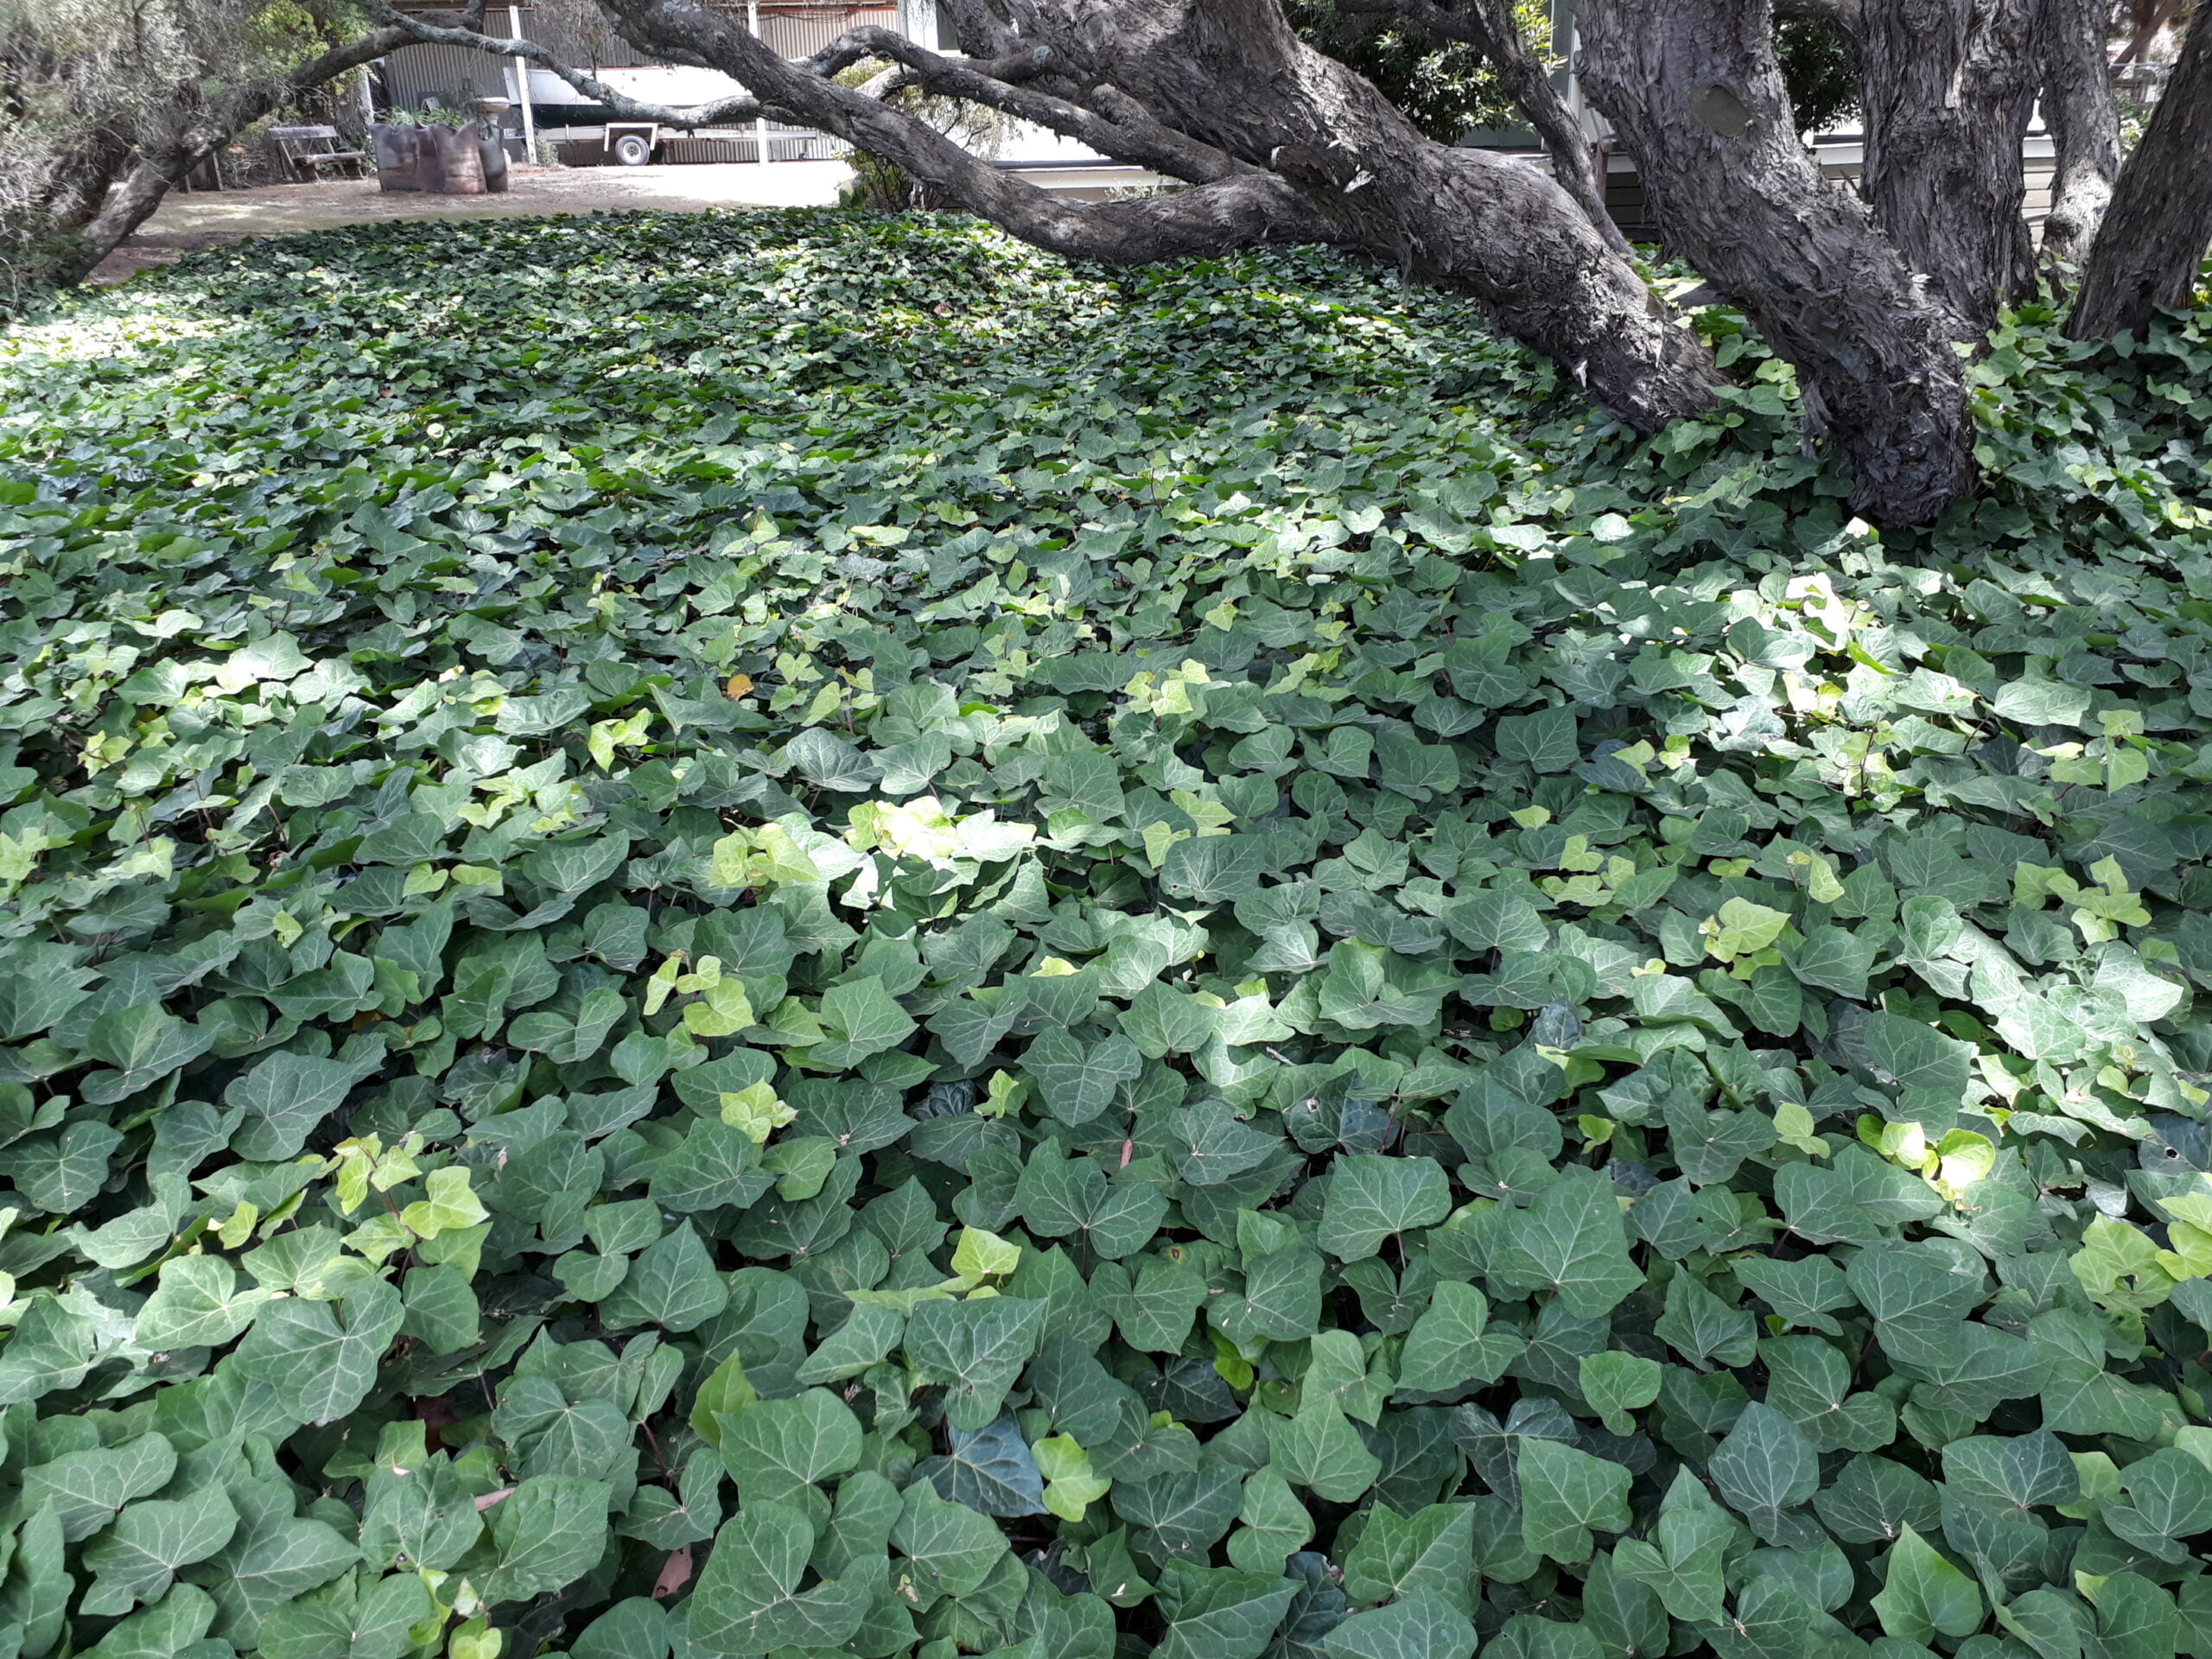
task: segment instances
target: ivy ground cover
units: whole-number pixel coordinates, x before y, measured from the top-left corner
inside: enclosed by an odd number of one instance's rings
[[[1789,385],[1723,311],[1698,316],[1742,380],[1715,416],[1642,447],[1601,426],[1456,303],[1310,255],[1112,275],[1065,267],[957,220],[760,214],[346,232],[210,257],[17,330],[0,346],[0,1659],[2212,1659],[2212,1147],[2197,989],[2212,984],[2212,579],[2205,319],[2177,320],[2128,354],[2082,357],[2029,313],[1980,371],[1988,500],[1905,541],[1853,523],[1793,423]]]

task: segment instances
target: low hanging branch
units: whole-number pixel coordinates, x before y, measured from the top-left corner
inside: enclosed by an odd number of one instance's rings
[[[52,279],[63,285],[80,281],[152,216],[166,196],[185,176],[254,123],[292,105],[304,95],[410,42],[411,29],[389,22],[385,27],[305,59],[284,73],[224,88],[181,112],[169,135],[156,142],[143,143],[99,209],[71,238],[72,252],[55,265]],[[467,10],[456,15],[463,25],[480,22],[485,0],[473,0]]]
[[[1220,252],[1263,243],[1306,243],[1335,239],[1330,228],[1287,182],[1164,128],[1129,105],[1135,120],[1112,121],[1074,105],[940,57],[887,30],[865,28],[849,32],[809,59],[789,62],[746,35],[740,78],[774,90],[766,99],[747,94],[680,110],[636,100],[559,60],[543,45],[422,22],[385,7],[380,9],[423,43],[454,45],[537,61],[618,115],[688,130],[764,114],[830,130],[944,188],[1022,238],[1070,257],[1125,264]],[[1199,188],[1164,197],[1091,204],[1067,201],[977,158],[934,129],[829,77],[868,57],[888,58],[925,89],[988,104],[1112,154],[1192,182]],[[1020,73],[1039,60],[1033,48],[997,66]]]

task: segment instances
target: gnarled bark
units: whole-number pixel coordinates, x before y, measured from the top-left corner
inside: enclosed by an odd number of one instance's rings
[[[1707,407],[1717,376],[1700,342],[1678,325],[1556,182],[1522,162],[1430,142],[1362,77],[1300,42],[1273,0],[1052,0],[1023,9],[1021,41],[1050,54],[1038,89],[1082,108],[1140,109],[1152,124],[1259,175],[1236,187],[1248,195],[1274,188],[1303,204],[1302,235],[1357,248],[1395,264],[1410,278],[1471,295],[1511,336],[1566,365],[1604,406],[1641,431]],[[781,58],[717,14],[657,0],[602,0],[626,36],[647,50],[721,68],[797,119],[842,137],[1031,241],[1098,258],[1159,257],[1130,241],[1178,212],[1173,198],[1099,208],[1038,200],[1044,194],[967,155],[920,123]],[[1157,149],[1161,135],[1125,118],[1084,138],[1108,155],[1133,161]],[[1243,219],[1217,228],[1251,240]]]
[[[1810,423],[1838,442],[1854,466],[1853,507],[1878,524],[1924,523],[1971,489],[1974,474],[1965,386],[1947,312],[1929,301],[1915,275],[1854,195],[1827,182],[1797,135],[1774,53],[1767,0],[1603,0],[1584,10],[1585,79],[1599,106],[1631,145],[1668,240],[1751,317],[1776,349],[1796,366]]]
[[[2044,225],[2043,251],[2047,257],[2070,264],[2078,264],[2092,243],[2108,204],[2122,162],[2118,105],[2110,81],[2105,41],[2107,7],[2103,0],[2040,0],[2044,73],[2043,110],[2056,149],[2051,207]]]
[[[1876,221],[1955,319],[1955,332],[1961,340],[1980,339],[1993,327],[1999,304],[2020,296],[2032,278],[2031,243],[2022,210],[2025,188],[2021,154],[2039,81],[2034,41],[2035,0],[1863,0],[1860,32],[1866,143],[1866,192]]]
[[[2091,250],[2069,330],[2075,338],[2092,340],[2144,328],[2158,308],[2180,308],[2189,301],[2212,235],[2212,29],[2202,16],[2190,28],[2178,60],[2142,139],[2124,168]]]
[[[282,74],[226,88],[181,115],[167,137],[142,144],[105,201],[75,229],[70,255],[58,264],[54,279],[65,284],[79,281],[156,211],[167,194],[193,169],[254,122],[286,107],[308,92],[409,43],[414,37],[408,29],[394,24],[314,55]],[[480,16],[482,0],[475,0],[472,13]]]
[[[1535,54],[1529,50],[1503,0],[1466,0],[1463,7],[1449,8],[1429,0],[1338,0],[1340,10],[1382,13],[1395,16],[1440,39],[1454,40],[1475,48],[1491,66],[1500,86],[1543,142],[1551,158],[1554,177],[1618,252],[1630,248],[1605,207],[1604,186],[1584,131]]]

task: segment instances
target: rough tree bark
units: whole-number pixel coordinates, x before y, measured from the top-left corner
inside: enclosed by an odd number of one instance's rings
[[[1522,38],[1503,0],[1467,0],[1464,9],[1449,8],[1429,0],[1338,0],[1341,10],[1392,15],[1435,36],[1471,45],[1490,62],[1502,88],[1543,142],[1551,158],[1554,177],[1617,251],[1625,253],[1630,246],[1605,208],[1604,188],[1586,137],[1541,64]]]
[[[1298,41],[1273,0],[1065,0],[1013,7],[1019,33],[979,6],[953,5],[963,46],[981,64],[956,64],[887,31],[861,29],[809,61],[788,63],[724,16],[668,0],[602,0],[626,39],[664,60],[715,67],[756,91],[765,108],[849,140],[1028,241],[1075,256],[1127,264],[1275,241],[1331,241],[1389,259],[1412,278],[1473,295],[1512,335],[1566,365],[1603,405],[1641,431],[1708,406],[1718,377],[1700,342],[1680,327],[1557,183],[1520,162],[1433,143],[1362,78]],[[829,77],[869,55],[892,60],[908,84],[992,105],[1200,188],[1164,198],[1094,205],[1063,201],[975,157],[924,124]],[[475,38],[489,52],[543,55],[519,43]],[[418,39],[464,40],[410,24]]]
[[[1411,279],[1471,295],[1507,334],[1566,365],[1602,405],[1640,431],[1708,407],[1718,377],[1700,341],[1680,327],[1557,183],[1521,162],[1433,143],[1360,76],[1300,42],[1273,0],[1047,0],[1009,8],[1023,24],[1018,38],[978,41],[995,57],[1043,53],[1034,89],[1099,118],[1090,143],[1110,156],[1137,161],[1167,132],[1220,157],[1251,192],[1285,185],[1325,238],[1390,261]],[[794,118],[845,138],[1027,238],[1059,249],[1079,224],[1087,257],[1147,259],[1141,234],[1190,195],[1119,205],[1112,234],[1096,209],[1038,203],[1039,191],[967,155],[918,122],[774,54],[717,13],[664,0],[601,0],[624,35],[652,53],[723,69]],[[932,55],[906,48],[926,86]]]
[[[165,136],[139,143],[125,166],[117,169],[112,156],[96,175],[99,188],[82,188],[67,216],[56,227],[72,231],[70,251],[54,270],[53,279],[64,285],[83,280],[117,246],[146,221],[182,178],[252,123],[288,106],[305,93],[412,41],[413,31],[396,22],[307,58],[280,74],[195,93],[197,101],[180,111]],[[472,0],[468,10],[444,15],[440,21],[456,26],[480,22],[485,0]]]
[[[2068,331],[2078,340],[2097,340],[2144,328],[2158,308],[2178,308],[2187,304],[2212,237],[2212,29],[2202,16],[2189,29],[2177,61],[2141,141],[2122,172],[2088,257]]]
[[[1866,143],[1866,194],[1878,225],[1956,319],[1955,332],[1961,340],[1980,340],[1993,324],[1999,303],[2021,296],[2032,278],[2032,245],[2022,210],[2024,191],[2022,150],[2038,86],[2034,0],[1862,0],[1860,35]]]
[[[2043,110],[2056,149],[2052,207],[2044,226],[2042,250],[2046,257],[2077,265],[2090,245],[2108,206],[2122,160],[2118,103],[2111,86],[2105,38],[2107,9],[2105,0],[2043,0],[2039,27],[2044,46]]]
[[[1603,0],[1583,10],[1584,75],[1596,101],[1632,148],[1670,241],[1720,292],[1742,307],[1778,352],[1796,366],[1810,424],[1836,441],[1854,465],[1853,506],[1875,523],[1923,523],[1972,488],[1974,468],[1961,362],[1951,341],[1951,315],[1927,297],[1918,279],[1855,195],[1827,181],[1797,134],[1774,53],[1770,6],[1763,0]]]

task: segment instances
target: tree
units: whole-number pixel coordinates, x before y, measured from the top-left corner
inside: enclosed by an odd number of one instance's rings
[[[168,191],[249,126],[412,40],[408,30],[388,22],[373,29],[349,0],[0,0],[0,303],[41,284],[78,282],[154,213]],[[438,21],[458,28],[480,22],[483,0],[443,17]]]
[[[1279,0],[948,0],[963,56],[950,59],[881,29],[856,29],[811,60],[786,63],[721,12],[674,0],[600,0],[619,32],[650,54],[723,69],[760,96],[726,103],[715,119],[755,109],[835,133],[1023,238],[1073,256],[1129,264],[1266,242],[1324,241],[1360,251],[1420,281],[1474,296],[1503,331],[1563,365],[1601,407],[1640,432],[1707,408],[1722,378],[1694,334],[1652,294],[1606,220],[1580,137],[1502,0],[1336,0],[1337,11],[1376,13],[1482,52],[1529,124],[1550,140],[1552,177],[1517,161],[1437,143],[1368,79],[1299,37]],[[1835,442],[1853,463],[1856,510],[1878,523],[1925,523],[1975,486],[1963,357],[2037,276],[2023,206],[2022,138],[2038,96],[2050,103],[2060,154],[2056,254],[2088,257],[2086,312],[2098,330],[2137,327],[2190,284],[2211,232],[2204,31],[2198,31],[2168,103],[2117,184],[2119,212],[2160,227],[2094,235],[2120,154],[2096,0],[1791,0],[1788,22],[1839,36],[1862,60],[1868,143],[1863,196],[1824,177],[1801,139],[1769,0],[1587,0],[1580,16],[1584,85],[1637,159],[1669,243],[1751,319],[1796,369],[1808,429]],[[883,102],[884,91],[907,86],[991,105],[1186,183],[1172,195],[1089,206],[1060,201],[987,164]],[[541,49],[416,22],[416,35],[544,57]],[[887,67],[863,89],[831,78],[864,60]],[[685,125],[698,111],[649,111]]]

